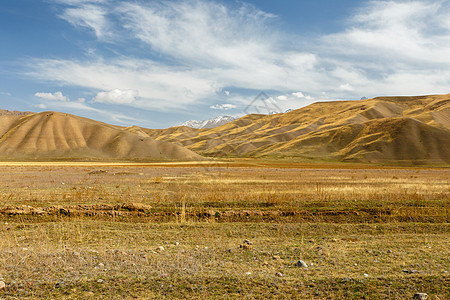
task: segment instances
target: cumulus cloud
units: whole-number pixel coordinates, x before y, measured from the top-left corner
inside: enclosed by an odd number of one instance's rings
[[[138,91],[134,90],[128,90],[114,89],[114,90],[106,92],[99,92],[95,98],[94,97],[94,102],[104,103],[121,104],[128,104],[133,103],[138,95]]]
[[[354,90],[353,86],[348,83],[344,84],[341,84],[338,89],[342,91],[354,91]]]
[[[41,98],[48,100],[57,101],[70,101],[70,99],[62,94],[62,92],[58,91],[59,92],[51,93],[47,93],[39,92],[35,93],[35,96]]]
[[[230,95],[230,91],[224,91],[225,95],[228,96]]]
[[[278,95],[276,99],[279,100],[284,101],[288,99],[286,95],[280,95],[279,97]]]
[[[220,110],[228,110],[235,109],[237,106],[233,104],[229,104],[227,103],[225,104],[217,104],[213,106],[210,106],[211,109]]]
[[[291,94],[294,95],[292,96],[299,98],[303,98],[306,96],[301,92],[295,92]]]

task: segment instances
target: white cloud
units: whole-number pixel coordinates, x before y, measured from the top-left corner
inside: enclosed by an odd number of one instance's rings
[[[230,95],[230,91],[224,91],[225,95],[228,96]]]
[[[292,96],[299,98],[303,98],[306,96],[301,92],[295,92],[291,94],[294,95]]]
[[[284,101],[288,99],[286,95],[279,95],[281,96],[277,96],[277,100],[279,100]]]
[[[228,110],[235,109],[237,106],[233,104],[228,104],[228,103],[226,104],[217,104],[213,106],[210,106],[211,109],[220,110]]]
[[[97,38],[102,38],[110,36],[111,32],[108,30],[109,28],[108,22],[106,16],[105,17],[106,12],[103,8],[97,5],[89,4],[93,1],[68,1],[72,4],[81,4],[81,6],[73,8],[67,8],[64,12],[60,17],[67,21],[76,27],[82,27],[87,28],[93,30]]]
[[[139,97],[108,92],[99,93],[94,101],[106,103],[119,103],[147,109],[185,108],[206,101],[219,101],[214,98],[225,86],[252,90],[276,90],[281,94],[285,93],[288,101],[320,99],[323,92],[330,99],[359,98],[363,95],[444,93],[450,91],[450,7],[443,1],[367,1],[354,16],[348,16],[348,28],[334,34],[306,38],[285,34],[270,25],[277,18],[250,5],[230,6],[212,1],[172,1],[162,2],[120,1],[111,6],[109,1],[67,0],[58,1],[72,6],[64,10],[63,18],[74,25],[92,29],[100,40],[113,36],[122,36],[120,41],[109,41],[114,49],[114,42],[119,43],[115,49],[119,54],[114,58],[99,57],[93,60],[36,59],[30,62],[28,75],[39,79],[54,81],[61,84],[105,91],[113,91],[118,87],[131,91],[139,91]],[[126,42],[137,43],[148,51],[147,59],[122,56],[120,45]],[[162,57],[161,61],[148,59],[151,55]],[[234,97],[240,93],[233,90]],[[304,92],[288,93],[300,90]]]
[[[36,107],[40,108],[41,109],[47,109],[47,106],[46,105],[41,103],[41,104],[36,105]]]
[[[84,98],[78,98],[76,102],[81,103],[85,103],[86,99]]]
[[[128,90],[114,89],[114,90],[106,92],[99,92],[95,98],[94,97],[94,102],[104,103],[121,104],[128,104],[133,103],[138,95],[138,91],[134,90]]]
[[[342,91],[354,91],[354,88],[348,83],[344,84],[341,84],[338,89]]]
[[[58,91],[59,92],[51,93],[45,93],[39,92],[35,93],[35,96],[41,98],[48,100],[57,101],[70,101],[70,99],[62,94],[62,92]]]
[[[9,96],[11,96],[11,93],[7,92],[0,92],[0,95]]]

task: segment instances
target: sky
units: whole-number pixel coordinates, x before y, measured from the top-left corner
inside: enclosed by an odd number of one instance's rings
[[[178,125],[188,120],[203,120],[221,115],[242,116],[248,113],[270,113],[299,108],[318,101],[355,100],[385,95],[417,95],[450,93],[450,1],[406,0],[381,1],[291,0],[228,0],[176,0],[172,1],[132,0],[0,0],[0,109],[40,112],[52,110],[70,113],[117,125],[128,126],[135,125],[151,128],[165,128]]]

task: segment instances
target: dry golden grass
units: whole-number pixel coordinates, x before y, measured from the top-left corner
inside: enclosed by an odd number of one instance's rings
[[[427,292],[431,299],[449,299],[450,241],[449,237],[450,173],[448,169],[357,168],[353,165],[321,165],[318,169],[312,165],[252,164],[244,167],[242,163],[210,166],[130,165],[55,165],[0,165],[1,183],[0,192],[0,278],[8,286],[0,291],[0,298],[10,299],[19,298],[117,299],[122,298],[212,298],[387,299],[409,299],[417,292]],[[308,269],[295,267],[294,263],[301,259],[309,265]],[[240,248],[246,238],[252,242],[250,249]]]

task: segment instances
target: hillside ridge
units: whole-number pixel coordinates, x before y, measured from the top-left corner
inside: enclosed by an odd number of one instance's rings
[[[283,156],[331,160],[370,162],[392,162],[399,161],[441,163],[450,163],[450,94],[444,95],[389,97],[385,96],[361,100],[319,102],[285,113],[270,115],[248,115],[224,125],[210,129],[187,129],[182,126],[159,130],[143,129],[147,134],[155,139],[177,143],[203,155],[214,156],[262,157],[266,156],[277,157]],[[415,136],[409,136],[413,131]]]

